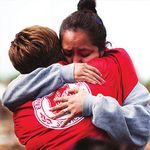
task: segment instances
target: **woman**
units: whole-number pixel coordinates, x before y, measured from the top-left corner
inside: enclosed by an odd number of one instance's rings
[[[67,59],[68,63],[75,62],[89,62],[94,65],[96,63],[97,67],[104,68],[101,74],[105,73],[104,77],[107,81],[102,86],[96,85],[96,88],[100,88],[99,93],[102,93],[107,96],[110,92],[112,97],[117,98],[115,99],[101,96],[99,97],[95,97],[89,94],[86,94],[85,102],[87,102],[90,104],[89,111],[87,115],[91,115],[91,108],[96,105],[98,107],[94,107],[96,111],[92,110],[94,122],[95,125],[104,130],[111,136],[115,139],[123,142],[132,143],[136,145],[141,146],[145,145],[148,139],[149,135],[149,116],[150,118],[149,110],[149,106],[147,106],[149,99],[149,94],[146,90],[138,81],[133,67],[132,62],[126,52],[122,49],[110,50],[106,48],[106,31],[102,21],[96,13],[95,6],[95,1],[85,1],[85,3],[90,2],[85,8],[83,3],[79,3],[79,11],[76,12],[67,17],[62,24],[60,31],[60,37],[62,45],[63,50],[62,50]],[[72,118],[75,113],[73,115],[71,107],[66,109],[69,103],[66,103],[54,108],[56,109],[60,109],[65,107],[65,111],[60,111],[60,113],[53,118],[63,115],[64,112],[69,111],[71,112],[70,118]],[[36,97],[36,91],[30,98]],[[88,6],[94,6],[90,11]],[[127,66],[128,70],[125,70],[125,66]],[[69,99],[65,97],[65,102]],[[106,77],[112,77],[111,80]],[[81,101],[84,95],[82,93]],[[109,88],[105,85],[109,84]],[[92,102],[96,103],[93,106]],[[113,79],[116,81],[116,86],[115,83]],[[42,88],[41,91],[37,91],[42,93]],[[60,99],[60,101],[64,101],[64,100]],[[94,102],[93,99],[97,99]],[[101,113],[97,113],[98,110]],[[128,74],[125,72],[128,71]],[[74,96],[78,96],[80,93],[79,94]],[[109,62],[108,64],[105,62]],[[116,78],[112,78],[115,76]],[[72,96],[68,98],[72,98]],[[94,93],[94,86],[93,91]],[[94,12],[91,11],[94,10]]]
[[[118,51],[118,49],[110,50],[106,48],[106,31],[102,21],[96,13],[94,1],[86,0],[80,0],[78,7],[78,11],[72,14],[64,20],[61,26],[60,31],[60,37],[62,46],[62,50],[67,59],[69,63],[74,62],[87,62],[96,57],[107,57],[111,55],[115,58],[116,63],[119,67],[119,71],[121,78],[122,90],[119,92],[122,92],[122,106],[117,103],[115,99],[112,99],[101,96],[102,97],[95,97],[89,94],[84,91],[78,92],[78,90],[72,90],[70,91],[78,94],[71,96],[59,98],[56,102],[64,102],[64,104],[58,105],[52,109],[55,110],[65,108],[65,111],[60,111],[54,118],[60,117],[66,111],[72,112],[71,113],[68,119],[64,124],[71,120],[73,117],[82,113],[84,116],[88,116],[93,115],[93,123],[98,127],[104,130],[114,138],[120,141],[131,141],[137,145],[145,145],[148,139],[149,135],[149,126],[150,122],[148,121],[150,117],[149,110],[148,102],[150,99],[150,95],[147,89],[146,89],[138,82],[136,82],[136,75],[133,68],[132,63],[128,64],[131,60],[124,51],[122,52]]]

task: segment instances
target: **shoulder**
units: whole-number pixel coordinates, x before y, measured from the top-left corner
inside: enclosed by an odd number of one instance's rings
[[[114,48],[112,49],[108,49],[105,51],[105,55],[103,56],[113,56],[118,58],[119,59],[124,59],[122,58],[131,59],[129,55],[125,49],[121,48]]]
[[[96,58],[89,62],[89,65],[93,65],[91,66],[95,67],[102,73],[103,77],[108,78],[111,76],[111,77],[116,75],[118,72],[118,66],[112,57],[106,56],[108,57]]]
[[[18,84],[24,77],[25,76],[21,74],[19,75],[13,80],[8,84],[7,89],[18,85]]]

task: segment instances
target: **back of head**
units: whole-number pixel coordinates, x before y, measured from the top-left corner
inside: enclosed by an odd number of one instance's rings
[[[91,138],[85,137],[87,138],[84,138],[76,142],[72,149],[73,150],[120,150],[119,145],[115,143],[112,143],[96,139],[92,138]]]
[[[56,33],[52,30],[47,27],[37,26],[32,26],[27,28],[26,28],[21,31],[17,34],[16,34],[15,38],[11,43],[11,45],[9,51],[9,56],[12,63],[16,70],[23,74],[28,73],[40,67],[46,67],[58,61],[63,58],[63,56],[60,49],[60,43]]]
[[[80,29],[87,33],[93,45],[97,46],[100,49],[98,50],[103,50],[105,49],[106,41],[106,30],[102,20],[101,19],[97,14],[97,12],[95,8],[96,7],[96,3],[95,0],[80,0],[77,7],[78,7],[78,11],[75,12],[70,15],[65,19],[63,21],[61,25],[59,34],[60,36],[60,40],[62,40],[62,36],[65,31],[70,30],[76,31]]]

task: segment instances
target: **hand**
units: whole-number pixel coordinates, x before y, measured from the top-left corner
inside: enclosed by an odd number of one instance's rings
[[[94,84],[99,84],[101,85],[105,82],[103,78],[102,79],[102,75],[99,71],[99,70],[94,67],[91,66],[85,63],[75,63],[75,69],[74,74],[76,82],[77,81],[84,81]]]
[[[70,89],[69,88],[68,93],[73,94],[75,94],[70,96],[65,96],[55,99],[56,102],[61,102],[60,105],[55,106],[51,108],[51,111],[54,111],[61,110],[57,113],[54,114],[56,115],[51,118],[54,119],[55,119],[62,116],[67,112],[69,112],[68,118],[63,122],[62,126],[64,126],[69,122],[75,117],[78,115],[81,115],[83,110],[83,104],[85,96],[88,93],[84,90],[83,90],[76,88],[72,88],[74,89]]]

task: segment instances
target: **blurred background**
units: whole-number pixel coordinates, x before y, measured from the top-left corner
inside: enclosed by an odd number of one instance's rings
[[[139,78],[142,83],[150,90],[150,70],[148,69],[150,65],[150,52],[149,48],[150,32],[150,22],[149,18],[150,10],[150,0],[97,0],[97,11],[104,23],[107,30],[107,40],[111,42],[113,47],[120,47],[124,48],[128,52],[132,59],[136,69]],[[67,16],[74,11],[76,11],[78,0],[14,0],[0,0],[0,100],[2,97],[2,95],[9,82],[18,76],[19,73],[14,69],[9,59],[8,54],[8,50],[11,42],[14,38],[16,33],[26,27],[34,25],[38,25],[47,26],[53,29],[58,33],[60,25],[63,19]],[[11,119],[11,113],[5,108],[0,104],[0,150],[18,150],[25,149],[19,145],[17,140],[13,132],[13,123]],[[146,150],[150,150],[149,146],[147,146]]]

